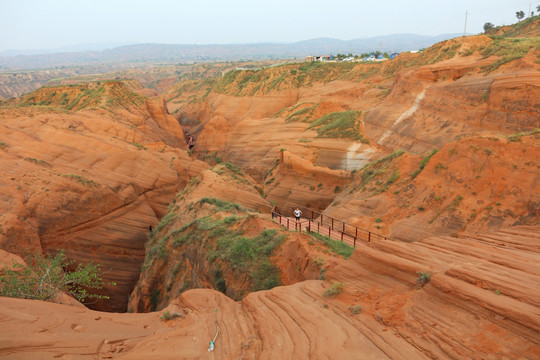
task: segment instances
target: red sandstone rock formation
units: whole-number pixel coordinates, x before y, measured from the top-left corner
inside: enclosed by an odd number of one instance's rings
[[[143,99],[117,81],[99,85],[91,84],[80,87],[46,88],[21,99],[22,104],[33,96],[33,102],[52,101],[61,106],[60,98],[75,104],[77,94],[95,89],[99,96],[80,99],[75,106],[104,104],[104,108],[97,107],[71,111],[53,107],[13,107],[0,109],[2,140],[0,162],[2,197],[0,212],[5,214],[0,221],[0,247],[23,256],[26,249],[49,252],[65,249],[67,258],[85,262],[90,261],[100,263],[105,271],[104,278],[119,284],[113,289],[107,289],[106,293],[113,299],[109,302],[97,304],[98,308],[119,311],[125,310],[127,297],[138,277],[149,226],[155,226],[166,212],[169,203],[190,178],[207,165],[193,160],[181,149],[185,146],[182,129],[167,112],[162,103]]]
[[[537,155],[537,134],[527,140],[519,156],[518,144],[503,146],[506,137],[516,132],[528,132],[540,127],[540,94],[538,49],[532,47],[527,54],[504,64],[496,53],[493,39],[484,35],[444,41],[418,55],[406,54],[396,60],[379,65],[358,64],[353,69],[341,67],[342,73],[336,73],[331,64],[319,72],[310,71],[309,65],[297,64],[253,72],[226,74],[204,98],[181,107],[182,116],[199,119],[202,123],[193,128],[199,133],[195,153],[201,156],[212,153],[240,166],[262,184],[269,200],[284,205],[299,205],[320,210],[333,203],[326,213],[363,227],[404,239],[414,239],[417,235],[448,234],[466,231],[472,233],[487,229],[538,221],[536,176],[534,172]],[[349,179],[338,170],[355,170],[396,150],[405,150],[425,156],[435,149],[453,150],[466,146],[459,139],[473,134],[501,138],[500,145],[484,144],[484,140],[469,150],[461,148],[458,162],[438,153],[432,162],[436,169],[428,165],[427,171],[412,183],[405,199],[403,190],[394,184],[383,195],[373,191],[384,188],[384,184],[378,184],[358,197],[351,186],[339,196]],[[310,125],[325,115],[349,110],[358,111],[358,139],[320,137]],[[403,169],[397,169],[403,189],[407,177],[417,169],[420,158],[416,161],[408,160]],[[449,174],[447,161],[453,162],[451,172],[455,178],[431,185],[433,173]],[[457,196],[464,199],[456,211],[446,211]],[[527,180],[508,187],[506,178]],[[496,204],[502,199],[509,199],[505,209],[498,208]],[[507,150],[517,159],[504,159]],[[298,86],[298,76],[304,77],[304,86]],[[454,181],[465,182],[462,191]],[[256,77],[267,79],[261,82],[252,81]],[[373,224],[374,219],[385,220],[380,224]],[[495,149],[496,153],[490,157],[485,154]]]
[[[0,298],[0,316],[11,331],[0,339],[0,357],[14,359],[41,358],[45,356],[88,356],[129,359],[167,358],[173,356],[188,359],[217,356],[223,359],[252,358],[288,358],[292,356],[298,359],[329,358],[432,359],[479,359],[504,357],[510,359],[535,359],[540,355],[539,272],[537,258],[538,227],[520,227],[471,237],[456,238],[446,237],[426,238],[410,243],[387,240],[360,245],[349,260],[333,257],[310,245],[308,235],[301,235],[285,245],[295,248],[282,253],[281,262],[301,265],[316,262],[326,269],[327,281],[310,280],[248,295],[242,302],[235,302],[214,290],[198,289],[185,292],[161,312],[142,314],[119,314],[103,313],[55,304],[16,299]],[[333,296],[324,296],[325,292],[336,282],[343,283],[343,291]],[[220,329],[213,354],[208,353],[209,342],[216,335],[216,322]],[[165,311],[176,318],[167,321],[158,319]],[[420,282],[418,272],[429,274],[430,281]],[[296,270],[289,266],[293,277]]]
[[[182,129],[166,110],[163,102],[145,99],[119,82],[92,83],[64,88],[46,88],[8,103],[22,107],[0,108],[2,138],[0,144],[0,214],[0,248],[21,255],[26,247],[50,252],[64,247],[68,256],[81,261],[94,260],[107,270],[104,278],[120,284],[106,292],[112,296],[111,306],[100,304],[100,309],[119,311],[126,309],[127,293],[135,286],[145,251],[151,256],[130,301],[133,310],[147,311],[154,306],[179,316],[172,321],[158,322],[159,314],[107,314],[43,303],[0,298],[0,315],[11,332],[0,339],[0,357],[13,358],[80,356],[134,359],[165,358],[171,354],[183,358],[203,358],[218,323],[221,329],[213,355],[223,358],[293,358],[483,359],[488,358],[535,359],[540,357],[538,238],[539,205],[538,142],[539,112],[538,46],[506,63],[489,37],[479,36],[440,43],[418,55],[408,54],[382,64],[331,65],[295,64],[255,71],[231,73],[204,84],[190,83],[186,92],[173,98],[180,117],[197,137],[194,155],[213,163],[227,162],[210,169],[186,153]],[[186,264],[186,273],[196,286],[213,287],[206,245],[172,248],[173,225],[189,225],[191,220],[223,221],[230,213],[209,208],[201,199],[212,196],[266,212],[270,201],[291,202],[326,209],[327,214],[395,238],[360,245],[348,261],[331,255],[326,247],[304,234],[291,234],[272,260],[281,270],[282,287],[249,294],[240,303],[209,289],[185,290],[170,265]],[[310,125],[327,114],[355,111],[354,137],[325,137]],[[249,214],[236,225],[252,235],[264,228],[278,228],[267,214]],[[224,268],[236,298],[249,274]],[[149,224],[159,228],[145,250]],[[384,159],[385,154],[404,149],[409,152]],[[526,33],[537,34],[538,20]],[[160,260],[161,250],[173,254]],[[332,287],[336,296],[324,296]],[[429,150],[440,149],[429,158]]]
[[[202,172],[198,177],[194,178],[173,201],[169,208],[169,212],[151,235],[146,247],[146,256],[140,278],[131,295],[127,309],[137,312],[144,312],[163,309],[182,292],[192,288],[218,288],[217,282],[221,282],[222,289],[230,298],[241,299],[253,286],[249,273],[236,270],[229,264],[219,258],[217,239],[227,233],[238,233],[252,238],[266,229],[282,229],[268,218],[271,206],[261,195],[253,179],[241,172],[239,168],[224,163]]]
[[[396,239],[411,240],[434,234],[447,235],[465,232],[472,234],[492,229],[521,224],[538,224],[540,196],[538,165],[536,161],[540,155],[538,134],[507,138],[497,137],[470,137],[445,146],[429,159],[422,171],[419,164],[421,158],[406,154],[384,162],[377,166],[359,171],[354,180],[336,199],[337,204],[329,207],[324,213],[372,231],[387,234]]]

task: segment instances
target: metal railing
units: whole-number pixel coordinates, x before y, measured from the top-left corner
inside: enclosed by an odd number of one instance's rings
[[[358,241],[363,242],[370,242],[374,240],[386,239],[390,238],[353,225],[323,214],[314,210],[299,207],[302,212],[302,216],[299,221],[283,215],[277,206],[272,207],[272,217],[289,230],[300,231],[306,230],[310,232],[314,232],[334,240],[345,242],[354,247]],[[295,208],[291,206],[291,215]]]

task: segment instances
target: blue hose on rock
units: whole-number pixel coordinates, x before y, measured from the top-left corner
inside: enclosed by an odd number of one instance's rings
[[[214,351],[215,345],[215,340],[216,340],[219,333],[219,326],[217,321],[215,321],[216,327],[216,334],[213,340],[211,341],[210,342],[208,350],[210,353],[210,351]]]

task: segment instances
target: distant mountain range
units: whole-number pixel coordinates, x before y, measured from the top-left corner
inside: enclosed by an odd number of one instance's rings
[[[321,55],[343,53],[359,54],[373,51],[400,52],[426,48],[438,42],[459,36],[461,34],[445,34],[434,36],[426,36],[411,34],[395,34],[383,36],[345,41],[331,38],[320,38],[288,44],[273,43],[214,45],[162,44],[135,44],[120,46],[112,48],[111,44],[87,44],[51,50],[9,50],[0,53],[0,70],[51,68],[66,66],[80,66],[102,64],[137,63],[167,63],[272,59],[295,58],[311,55]]]
[[[95,51],[101,51],[106,49],[110,49],[122,46],[135,44],[137,42],[114,42],[112,43],[86,43],[64,46],[59,48],[47,49],[32,49],[18,50],[14,49],[2,51],[0,51],[0,57],[16,56],[23,55],[38,55],[58,53],[76,52]]]

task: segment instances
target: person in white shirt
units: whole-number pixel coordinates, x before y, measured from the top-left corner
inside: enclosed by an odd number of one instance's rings
[[[297,207],[294,211],[294,215],[295,215],[297,221],[301,220],[300,219],[300,217],[302,213],[300,209],[298,208]]]

